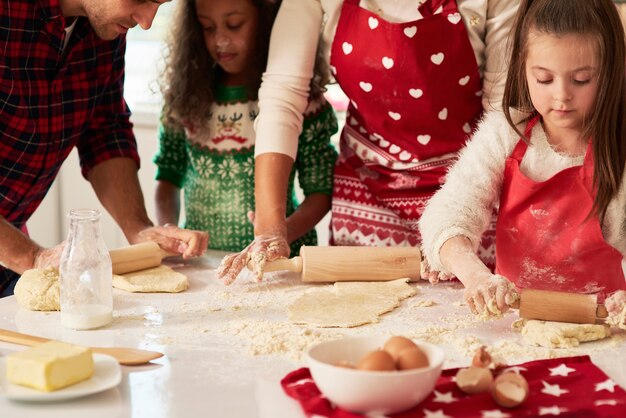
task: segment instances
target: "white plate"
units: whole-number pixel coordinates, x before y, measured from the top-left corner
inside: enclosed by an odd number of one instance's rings
[[[93,354],[94,362],[94,375],[89,379],[62,389],[50,392],[45,392],[14,384],[8,382],[6,375],[6,358],[0,358],[0,397],[21,401],[50,402],[71,399],[85,396],[107,390],[116,386],[120,383],[122,376],[120,365],[113,357],[101,354]]]

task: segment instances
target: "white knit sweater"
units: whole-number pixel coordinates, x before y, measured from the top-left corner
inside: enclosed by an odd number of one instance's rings
[[[419,222],[423,243],[423,250],[432,270],[448,273],[444,268],[439,257],[441,246],[449,239],[455,236],[465,236],[470,240],[474,248],[478,248],[481,236],[490,221],[493,208],[498,206],[503,180],[506,157],[510,156],[519,139],[519,135],[509,126],[503,114],[498,112],[487,113],[472,138],[460,153],[459,160],[451,167],[445,183],[429,202]],[[572,157],[555,152],[550,145],[541,124],[537,124],[532,130],[531,143],[526,152],[520,166],[521,171],[533,181],[544,181],[566,168],[583,165],[584,155]],[[623,179],[619,194],[610,202],[602,228],[603,234],[607,242],[626,256],[626,184]]]

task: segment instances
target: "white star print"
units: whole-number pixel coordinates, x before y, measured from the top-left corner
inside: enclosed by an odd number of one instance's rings
[[[512,416],[509,414],[501,412],[503,411],[497,410],[489,410],[487,411],[481,411],[481,418],[506,418]]]
[[[561,389],[559,384],[555,384],[557,385],[551,385],[545,381],[541,381],[544,386],[544,388],[540,392],[559,397],[563,394],[568,393],[569,391],[565,389]]]
[[[425,413],[425,418],[453,418],[443,413],[445,412],[441,409],[440,409],[436,411],[431,411],[427,409],[423,409],[424,415]]]
[[[454,402],[458,400],[458,399],[453,396],[452,393],[453,392],[449,392],[443,393],[436,390],[434,391],[435,397],[432,402],[437,402],[446,403],[446,404]]]
[[[606,405],[613,406],[617,405],[617,401],[613,399],[607,399],[605,400],[599,400],[595,401],[594,405],[597,406],[601,406]]]
[[[606,381],[599,383],[595,385],[595,391],[597,392],[602,390],[606,390],[612,393],[614,392],[614,389],[616,385],[617,384],[610,379],[607,379]]]
[[[562,364],[557,367],[548,369],[550,370],[550,376],[565,376],[565,377],[569,375],[569,373],[576,371],[575,369],[571,368],[570,368],[564,364]]]
[[[569,411],[565,408],[561,408],[557,406],[554,406],[550,407],[540,407],[539,410],[539,415],[561,415],[559,414]]]
[[[514,367],[510,367],[502,371],[502,373],[509,372],[514,372],[518,374],[521,374],[521,371],[527,371],[527,368],[519,366],[512,366]]]

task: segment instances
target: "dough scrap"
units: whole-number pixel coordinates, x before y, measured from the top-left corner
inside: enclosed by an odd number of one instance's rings
[[[130,292],[140,292],[145,293],[158,292],[177,293],[188,289],[189,285],[188,278],[184,275],[175,271],[167,266],[162,265],[157,267],[121,275],[113,275],[113,287]]]
[[[59,270],[54,267],[48,267],[43,269],[33,269],[25,271],[17,282],[14,291],[15,296],[19,306],[28,310],[41,311],[56,311],[60,310]]]
[[[550,348],[571,348],[576,347],[583,342],[595,341],[606,338],[611,336],[611,331],[609,325],[599,324],[581,324],[533,320],[524,320],[524,322],[512,325],[518,327],[523,324],[521,331],[524,341],[530,345],[539,346]]]
[[[400,301],[416,294],[416,290],[407,284],[408,279],[398,279],[393,281],[383,282],[338,282],[333,285],[309,290],[295,300],[288,309],[291,322],[299,324],[306,324],[321,327],[330,327],[349,328],[379,321],[379,316],[394,309],[400,305]]]

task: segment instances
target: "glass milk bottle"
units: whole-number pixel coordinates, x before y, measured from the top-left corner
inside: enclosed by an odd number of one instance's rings
[[[60,262],[60,300],[61,322],[64,327],[80,330],[97,328],[109,324],[112,320],[112,267],[109,253],[100,232],[100,211],[93,209],[74,209],[69,212],[70,226],[68,236]]]

